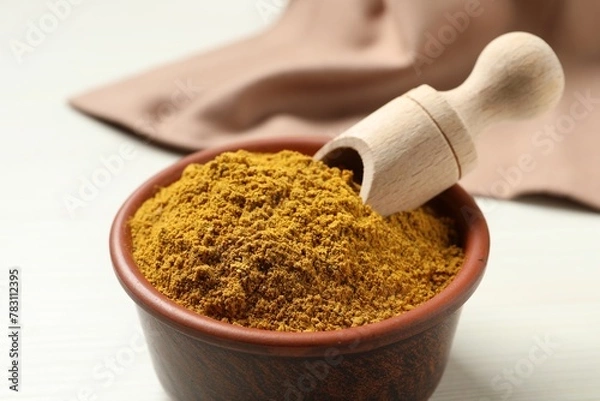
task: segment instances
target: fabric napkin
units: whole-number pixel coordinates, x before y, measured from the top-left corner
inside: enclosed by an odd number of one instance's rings
[[[600,208],[600,46],[600,1],[536,0],[291,0],[281,18],[265,32],[219,49],[195,55],[101,87],[75,97],[71,101],[72,106],[85,113],[146,137],[157,143],[189,151],[210,147],[245,138],[318,135],[335,136],[393,98],[424,82],[442,91],[457,86],[468,76],[479,53],[488,42],[506,32],[518,30],[531,32],[545,39],[558,54],[566,74],[565,95],[556,109],[534,120],[505,123],[486,132],[478,141],[479,166],[460,183],[474,194],[508,198],[527,193],[546,193],[570,198],[595,208]]]

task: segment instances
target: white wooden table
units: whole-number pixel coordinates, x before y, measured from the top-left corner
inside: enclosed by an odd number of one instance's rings
[[[65,98],[86,88],[204,49],[214,47],[263,28],[283,4],[282,0],[224,0],[209,2],[182,0],[152,4],[144,0],[116,1],[79,0],[51,31],[19,58],[11,50],[11,40],[24,40],[30,20],[35,24],[50,11],[45,0],[4,2],[0,7],[0,164],[0,373],[0,399],[55,401],[94,400],[133,400],[164,401],[168,399],[155,378],[133,306],[112,273],[107,246],[108,230],[115,212],[127,195],[149,176],[178,159],[178,155],[150,145],[80,115],[68,108]],[[493,237],[488,273],[476,294],[465,307],[446,373],[433,401],[465,400],[490,400],[600,401],[600,214],[559,202],[535,199],[524,202],[481,201]],[[20,393],[8,391],[8,271],[15,266],[21,269],[20,337]],[[63,201],[102,165],[102,159],[118,153],[122,146],[132,146],[133,154],[84,205],[70,214]]]

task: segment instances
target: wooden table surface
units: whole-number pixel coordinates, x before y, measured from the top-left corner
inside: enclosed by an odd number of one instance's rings
[[[78,114],[66,105],[68,96],[102,83],[202,50],[209,49],[264,28],[283,6],[283,0],[225,0],[210,2],[182,0],[152,4],[143,0],[113,1],[80,0],[41,41],[18,57],[10,48],[17,41],[24,41],[30,22],[35,24],[49,12],[47,1],[5,2],[0,13],[0,99],[0,178],[0,368],[0,399],[31,401],[120,400],[164,401],[168,399],[155,378],[133,305],[112,274],[107,245],[108,230],[116,210],[128,194],[144,180],[181,156],[152,146]],[[465,306],[445,376],[432,401],[560,400],[599,401],[600,391],[600,214],[556,200],[532,198],[518,202],[479,200],[490,225],[492,246],[488,271],[478,291]],[[8,390],[9,341],[8,336],[8,271],[14,266],[21,268],[21,371],[19,393]],[[77,192],[82,182],[102,166],[102,159],[118,153],[123,143],[134,148],[133,156],[97,193],[70,214],[64,198]]]

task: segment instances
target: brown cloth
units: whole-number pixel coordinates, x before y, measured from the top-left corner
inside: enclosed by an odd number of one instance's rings
[[[542,192],[568,197],[600,209],[600,85],[600,1],[538,0],[291,0],[280,21],[264,33],[223,48],[176,62],[92,91],[72,99],[72,105],[80,111],[123,127],[160,143],[186,150],[205,148],[244,138],[319,135],[334,136],[393,98],[424,82],[440,90],[453,88],[468,76],[479,53],[488,42],[503,33],[518,30],[531,32],[545,39],[557,52],[565,70],[566,82],[565,95],[555,110],[533,121],[505,123],[484,134],[478,142],[479,166],[461,182],[472,193],[507,198],[526,193]]]

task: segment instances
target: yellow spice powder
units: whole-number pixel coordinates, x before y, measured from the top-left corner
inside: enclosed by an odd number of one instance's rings
[[[412,309],[440,292],[453,279],[463,262],[463,251],[456,244],[456,234],[451,220],[436,215],[430,207],[424,207],[383,218],[362,202],[351,172],[330,167],[297,152],[285,151],[274,154],[260,154],[239,151],[223,154],[205,164],[192,164],[185,169],[180,180],[160,190],[140,207],[130,222],[134,258],[141,271],[158,290],[177,303],[201,314],[226,322],[256,328],[285,331],[320,331],[352,327],[383,320]]]

